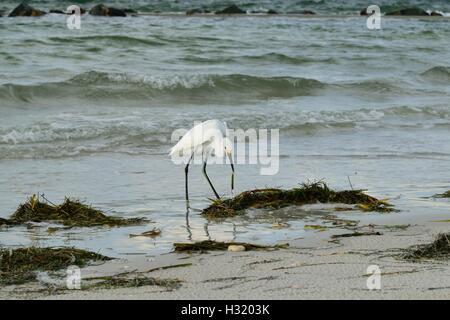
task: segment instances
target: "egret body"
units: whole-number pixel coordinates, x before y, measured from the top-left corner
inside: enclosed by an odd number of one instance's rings
[[[188,131],[170,151],[169,155],[172,156],[181,154],[184,156],[188,155],[189,159],[186,164],[185,169],[185,194],[187,207],[189,210],[188,175],[189,165],[194,157],[201,156],[203,163],[203,167],[202,171],[216,198],[220,200],[220,197],[213,185],[206,172],[207,161],[210,156],[221,157],[228,156],[231,166],[232,171],[231,180],[231,190],[233,193],[234,185],[234,167],[232,159],[232,143],[227,137],[227,128],[225,123],[218,120],[208,120],[195,126]]]

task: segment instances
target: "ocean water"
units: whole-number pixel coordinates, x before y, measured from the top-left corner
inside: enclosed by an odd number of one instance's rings
[[[122,228],[76,228],[49,234],[45,224],[35,228],[18,227],[0,229],[0,244],[8,246],[31,245],[70,245],[118,256],[135,253],[152,254],[169,252],[174,241],[214,239],[270,243],[307,237],[315,232],[302,229],[305,224],[328,212],[326,208],[300,208],[274,211],[251,211],[247,216],[210,223],[193,210],[186,221],[184,197],[184,167],[173,164],[167,154],[172,145],[171,136],[174,130],[192,127],[195,122],[215,118],[226,121],[230,128],[280,129],[279,173],[263,177],[259,165],[240,164],[236,169],[236,191],[271,186],[290,188],[304,181],[323,179],[334,189],[349,189],[349,180],[355,188],[367,189],[370,194],[390,200],[401,212],[389,216],[356,212],[345,216],[356,219],[389,219],[411,223],[421,219],[448,218],[450,205],[446,200],[432,200],[425,197],[450,189],[450,54],[449,49],[450,19],[382,18],[382,30],[368,31],[365,18],[349,15],[365,7],[364,1],[262,1],[255,4],[243,4],[245,8],[268,7],[283,11],[305,8],[336,16],[297,17],[276,16],[214,17],[187,17],[183,15],[106,18],[82,16],[82,30],[68,30],[63,16],[51,15],[39,18],[0,18],[0,217],[7,217],[31,194],[42,193],[53,202],[62,202],[65,196],[78,198],[113,215],[125,217],[143,216],[153,221],[147,225]],[[223,1],[137,1],[132,3],[115,0],[112,4],[147,11],[179,12],[203,3],[223,8]],[[190,193],[193,208],[204,208],[213,196],[197,165],[190,169]],[[229,195],[229,166],[210,165],[209,173],[220,194]],[[448,1],[413,1],[424,8],[450,11]],[[162,229],[162,236],[157,238],[129,238],[129,233],[138,233],[154,227]],[[37,8],[61,7],[61,1],[32,1]],[[289,222],[290,228],[272,229],[272,223]],[[10,9],[17,5],[12,0],[1,4]],[[88,7],[92,2],[74,1]]]

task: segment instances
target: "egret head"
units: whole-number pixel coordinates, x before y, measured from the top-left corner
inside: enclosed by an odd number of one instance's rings
[[[231,141],[227,136],[225,139],[224,137],[224,148],[225,152],[228,157],[232,157],[233,149],[233,145]]]

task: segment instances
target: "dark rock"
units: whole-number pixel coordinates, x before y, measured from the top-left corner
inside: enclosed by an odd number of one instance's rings
[[[424,10],[420,8],[414,7],[412,8],[408,8],[395,11],[392,11],[385,14],[388,16],[429,16],[429,14]]]
[[[64,11],[56,9],[52,9],[48,12],[50,13],[57,14],[66,14]]]
[[[366,8],[362,10],[361,9],[360,14],[362,16],[367,16],[368,15],[367,10],[367,8]]]
[[[52,9],[48,12],[50,13],[57,14],[64,14],[71,15],[75,13],[75,10],[69,11],[65,11],[57,9]],[[80,13],[85,15],[86,11],[85,9],[80,7]]]
[[[44,12],[36,9],[26,4],[22,3],[16,7],[9,15],[9,17],[20,17],[18,16],[36,17],[41,16],[47,14]]]
[[[248,13],[255,14],[277,14],[279,13],[274,10],[271,9],[267,10],[253,10]]]
[[[127,14],[138,14],[138,12],[136,10],[127,8],[121,8],[123,9],[119,9],[125,12]]]
[[[186,11],[186,15],[188,15],[203,14],[210,13],[210,11],[205,9],[195,8],[194,9],[190,9]]]
[[[313,11],[309,10],[304,10],[300,12],[302,14],[309,15],[313,15],[317,14]]]
[[[85,9],[81,7],[80,8],[80,12],[82,15],[86,13],[86,9]],[[74,11],[70,12],[66,12],[66,14],[74,14]]]
[[[225,8],[225,9],[218,11],[214,12],[217,14],[245,14],[246,12],[235,5],[231,5],[231,6]]]
[[[95,6],[88,12],[92,15],[97,16],[106,16],[111,17],[115,16],[126,17],[127,15],[125,11],[124,10],[111,7],[108,7],[102,4],[100,4]]]
[[[430,15],[433,16],[445,16],[441,13],[442,12],[432,11]]]
[[[317,14],[313,11],[309,10],[301,10],[297,11],[288,12],[291,14],[297,14],[309,15],[313,15]]]
[[[115,16],[126,17],[127,15],[127,13],[121,9],[117,9],[117,8],[110,7],[109,9],[108,16]]]

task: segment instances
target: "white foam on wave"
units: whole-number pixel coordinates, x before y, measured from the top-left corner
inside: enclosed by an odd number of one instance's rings
[[[90,83],[94,82],[109,81],[116,83],[124,84],[145,85],[159,90],[181,88],[191,89],[207,85],[214,87],[214,81],[206,75],[192,75],[186,76],[180,75],[176,75],[168,77],[160,77],[142,74],[128,73],[106,73],[91,71],[79,75],[72,78],[72,81],[79,82],[85,82]]]

